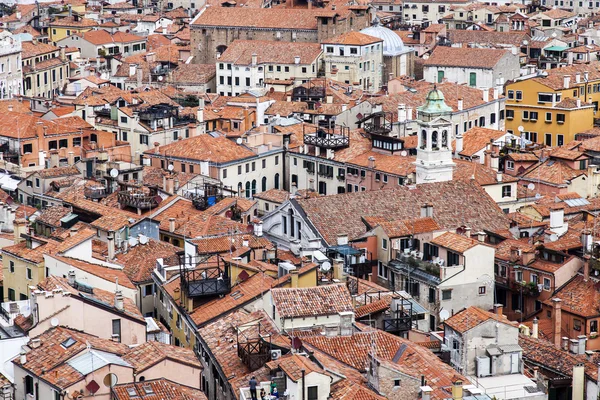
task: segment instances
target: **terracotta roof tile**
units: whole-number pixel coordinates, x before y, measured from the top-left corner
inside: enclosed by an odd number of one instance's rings
[[[272,28],[313,30],[317,30],[317,16],[324,15],[335,15],[335,12],[324,10],[308,10],[290,9],[262,8],[256,9],[252,8],[224,7],[208,7],[191,24],[192,28],[204,26],[218,26],[241,27],[247,26],[255,28]]]
[[[123,266],[123,272],[132,282],[137,283],[148,282],[152,280],[152,272],[156,266],[156,260],[160,258],[165,259],[173,260],[180,248],[166,242],[149,239],[147,244],[139,244],[134,247],[129,247],[127,253],[120,253],[116,255],[116,262]]]
[[[476,231],[485,229],[492,230],[508,228],[509,221],[491,198],[474,182],[451,181],[419,185],[414,189],[406,187],[368,192],[358,192],[307,199],[294,200],[303,210],[307,217],[328,243],[336,243],[338,234],[347,234],[352,239],[366,232],[365,227],[360,217],[371,216],[383,216],[390,220],[415,218],[420,216],[421,206],[426,203],[434,204],[434,217],[442,229],[454,230],[463,225],[469,226]],[[464,207],[465,201],[469,204],[469,208]],[[368,210],[363,206],[369,204]],[[439,202],[442,197],[445,202]]]
[[[165,399],[174,400],[207,400],[206,395],[200,390],[178,384],[163,378],[155,380],[146,380],[143,382],[119,384],[112,388],[112,392],[113,400],[129,400],[133,397],[129,393],[132,389],[136,394],[134,398],[141,400],[161,400]],[[148,386],[153,392],[149,394],[146,390]]]
[[[383,42],[383,40],[379,38],[358,32],[354,31],[350,31],[334,37],[321,41],[321,43],[326,44],[337,44],[352,45],[361,46],[368,45],[380,42]]]
[[[196,368],[201,369],[202,365],[194,353],[192,349],[185,348],[155,341],[149,341],[133,348],[122,357],[135,368],[136,373],[140,373],[157,364],[166,360],[170,360],[182,364]]]
[[[438,223],[432,217],[427,217],[423,218],[405,220],[383,221],[378,224],[384,231],[389,238],[395,238],[417,234],[436,231],[441,229]]]
[[[517,328],[517,324],[508,320],[503,316],[483,310],[477,307],[471,306],[455,314],[443,322],[457,332],[464,333],[473,328],[491,319]]]
[[[75,258],[53,255],[52,257],[70,266],[72,266],[80,270],[101,278],[112,283],[116,283],[118,278],[118,284],[121,286],[132,289],[136,289],[135,285],[130,280],[123,270],[114,268],[107,267],[102,265],[89,263]]]
[[[435,238],[430,243],[452,250],[459,253],[463,253],[468,250],[478,245],[481,245],[482,243],[478,241],[468,237],[451,232],[447,232]]]
[[[442,46],[437,46],[431,55],[423,64],[425,67],[430,66],[438,66],[476,68],[490,69],[494,68],[505,55],[510,54],[510,51],[505,50],[478,48],[461,48]]]
[[[305,337],[302,341],[307,344],[362,372],[366,371],[368,366],[368,354],[374,348],[377,359],[388,362],[401,372],[417,379],[424,375],[429,386],[433,388],[433,398],[442,399],[450,397],[445,388],[450,387],[454,377],[460,376],[453,368],[443,362],[429,350],[415,343],[379,330],[363,332],[356,332],[349,336],[326,337],[321,335]],[[397,362],[392,361],[397,354],[401,354]],[[461,378],[464,383],[469,381],[465,378]]]
[[[273,288],[271,294],[273,298],[273,303],[280,317],[285,318],[289,318],[315,316],[336,314],[342,312],[353,311],[353,307],[352,300],[347,288],[344,284],[334,284],[322,286],[303,288]]]
[[[239,308],[245,304],[254,300],[266,292],[270,290],[274,279],[269,276],[261,274],[256,274],[244,281],[233,287],[230,293],[221,298],[212,300],[195,309],[190,315],[190,317],[198,327],[205,325],[218,318],[222,317]]]
[[[480,151],[485,149],[488,143],[498,140],[507,133],[499,130],[476,127],[470,129],[463,134],[463,149],[460,153],[460,155],[471,157]]]
[[[210,135],[200,135],[162,146],[158,147],[158,154],[163,155],[168,154],[169,157],[180,158],[186,158],[187,160],[202,161],[211,161],[217,163],[225,163],[255,156],[254,152],[223,137],[213,137]],[[150,150],[145,153],[150,155],[155,154],[155,150]]]
[[[233,62],[238,65],[249,65],[252,61],[252,55],[257,54],[257,63],[278,64],[294,64],[296,56],[300,57],[300,64],[312,64],[322,52],[321,47],[318,43],[294,42],[267,41],[255,40],[235,40],[228,46],[226,50],[217,61],[227,63]]]
[[[556,292],[553,297],[561,299],[561,308],[567,312],[586,318],[597,316],[600,309],[600,293],[598,290],[599,285],[597,281],[590,279],[586,282],[581,274],[576,276]],[[546,300],[543,304],[552,304],[550,300]]]

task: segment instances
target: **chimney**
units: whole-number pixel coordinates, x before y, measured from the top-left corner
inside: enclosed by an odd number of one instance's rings
[[[496,173],[496,179],[498,183],[502,182],[503,174],[502,172],[498,171]]]
[[[581,355],[585,354],[586,350],[586,346],[587,336],[585,335],[580,335],[577,337],[578,345],[577,350],[577,354]]]
[[[497,303],[498,304],[494,304],[494,313],[499,316],[503,316],[503,304]]]
[[[477,238],[479,242],[484,243],[485,243],[486,235],[486,233],[482,231],[478,231],[480,232],[477,232]]]
[[[76,275],[74,270],[69,270],[68,273],[68,281],[69,285],[74,286],[75,284]]]
[[[338,234],[337,239],[337,244],[338,246],[347,245],[348,243],[348,235],[346,234]]]
[[[420,387],[421,393],[421,400],[431,400],[431,394],[433,390],[430,386],[422,386]]]
[[[586,82],[589,81],[589,73],[588,71],[584,71],[584,79]]]
[[[43,122],[40,121],[36,123],[36,133],[39,138],[43,138],[44,136],[44,127]]]
[[[136,72],[137,76],[136,78],[137,82],[136,81],[137,85],[138,88],[142,87],[143,76],[143,72],[142,68],[137,68]]]
[[[578,71],[575,76],[575,79],[576,83],[580,83],[581,81],[581,75]]]
[[[462,111],[463,109],[463,99],[461,98],[459,98],[457,102],[457,105],[458,111]]]
[[[494,88],[493,91],[493,98],[494,100],[498,100],[499,96],[499,90],[498,88]]]
[[[570,87],[570,79],[571,79],[570,75],[564,75],[563,78],[563,85],[565,89],[569,89]]]
[[[584,400],[585,368],[583,363],[579,363],[574,365],[573,369],[572,380],[572,395],[571,400]]]
[[[299,278],[297,269],[295,269],[290,271],[291,281],[291,287],[294,288],[298,288],[298,280]]]
[[[570,339],[569,342],[569,350],[574,354],[579,354],[578,351],[578,347],[579,343],[577,339]]]
[[[561,340],[561,349],[565,351],[569,351],[569,338],[567,337],[562,337]]]
[[[340,281],[344,281],[345,279],[345,275],[343,270],[344,260],[339,258],[337,258],[333,260],[333,274],[334,274],[333,278],[338,280]]]
[[[405,104],[399,104],[398,107],[398,122],[401,123],[405,122],[407,120],[406,113],[406,108]]]
[[[429,217],[433,217],[433,204],[430,203],[426,203],[421,206],[421,218]]]
[[[257,64],[257,54],[255,53],[253,53],[251,57],[251,64],[252,66],[256,66]]]
[[[197,122],[199,123],[203,123],[204,121],[204,109],[205,105],[204,103],[204,99],[200,98],[199,101],[199,105],[197,113]]]
[[[489,89],[483,89],[482,92],[483,96],[483,100],[485,103],[489,102]]]
[[[40,347],[41,345],[41,340],[38,338],[34,339],[31,339],[29,345],[32,349],[36,349]]]
[[[463,148],[463,138],[462,133],[458,133],[456,136],[455,143],[455,151],[456,155],[460,154],[462,152]]]
[[[115,255],[115,244],[114,231],[110,231],[109,230],[107,240],[108,238],[108,257],[109,261],[114,259]]]
[[[165,178],[164,187],[164,191],[170,194],[174,194],[174,181],[173,177],[169,175]]]
[[[249,239],[247,235],[244,235],[242,239],[242,246],[245,247],[249,247]]]
[[[406,108],[406,115],[407,121],[412,121],[413,119],[413,111],[412,107],[408,106]]]
[[[23,219],[17,219],[13,222],[14,230],[14,243],[17,244],[22,242],[23,240],[21,236],[27,232],[27,224],[28,224],[27,220]]]
[[[539,335],[539,330],[538,321],[537,317],[534,317],[533,322],[532,328],[531,335],[533,338],[537,339]]]
[[[374,156],[370,156],[368,159],[368,166],[370,169],[374,169],[375,167],[375,160]]]
[[[116,286],[114,303],[114,307],[118,310],[123,311],[124,309],[124,298],[122,293],[120,289],[119,288],[118,282],[118,278],[116,278]]]
[[[300,64],[301,57],[299,56],[295,56],[294,59],[295,64]]]
[[[577,108],[580,108],[581,106],[581,99],[577,98],[579,99],[576,99],[576,104]]]
[[[590,267],[589,263],[590,261],[590,257],[589,255],[585,255],[584,258],[584,265],[583,269],[584,273],[584,280],[586,283],[589,279],[590,275]]]
[[[59,154],[58,150],[51,150],[50,153],[50,168],[58,167],[59,165]]]
[[[581,240],[584,252],[590,252],[592,248],[593,240],[593,238],[591,234],[591,231],[587,229],[582,230]]]
[[[176,219],[174,218],[169,218],[169,232],[173,233],[175,230],[175,223]]]
[[[460,380],[456,380],[458,381],[453,382],[452,389],[452,400],[459,400],[463,399],[463,382]]]
[[[68,151],[68,162],[69,166],[70,166],[74,165],[75,161],[74,160],[74,152],[70,151],[69,153]]]
[[[27,361],[26,352],[25,350],[21,350],[20,355],[20,364],[22,365],[26,364]]]
[[[550,209],[550,229],[553,230],[559,230],[563,228],[564,222],[564,206],[560,205],[556,205]]]
[[[159,154],[160,153],[159,151],[160,143],[158,142],[154,142],[154,152],[155,154]]]
[[[131,77],[135,75],[136,74],[137,66],[136,64],[129,64],[129,76]]]
[[[554,343],[556,348],[561,349],[561,325],[562,327],[561,320],[561,300],[557,298],[552,298],[553,311],[554,333]]]
[[[263,235],[263,221],[258,221],[254,223],[254,235],[258,237],[262,237]]]

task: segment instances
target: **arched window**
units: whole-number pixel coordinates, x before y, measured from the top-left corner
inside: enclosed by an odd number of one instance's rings
[[[245,197],[248,198],[250,197],[250,182],[248,181],[245,186],[246,187],[245,192]]]
[[[252,193],[251,193],[253,197],[256,193],[256,184],[257,184],[256,180],[253,180],[251,186]]]
[[[242,194],[242,190],[243,186],[241,182],[239,182],[238,185],[238,196],[241,196]]]
[[[279,185],[280,187],[279,180],[279,173],[277,173],[276,175],[275,173],[274,182],[274,187],[275,189],[279,189],[280,188]]]
[[[437,148],[438,146],[438,133],[437,131],[433,131],[432,134],[432,148]]]
[[[442,143],[441,147],[444,148],[448,148],[448,132],[449,131],[446,130],[442,131]]]
[[[421,137],[421,147],[424,148],[427,146],[427,134],[426,130],[422,130]]]
[[[261,191],[264,192],[267,190],[267,177],[263,177],[262,180],[261,187]]]

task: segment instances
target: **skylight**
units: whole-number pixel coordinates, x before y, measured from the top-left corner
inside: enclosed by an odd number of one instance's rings
[[[61,345],[63,348],[67,349],[74,345],[76,342],[77,341],[70,337],[69,338],[62,342]]]
[[[129,388],[127,388],[127,392],[130,397],[137,397],[137,393],[135,389],[136,388],[131,387]]]
[[[142,385],[143,389],[146,394],[153,394],[154,392],[151,386],[149,385]]]

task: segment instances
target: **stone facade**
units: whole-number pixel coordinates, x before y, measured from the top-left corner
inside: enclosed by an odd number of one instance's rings
[[[272,11],[281,11],[271,9],[251,10],[260,13],[265,13],[264,26],[226,26],[212,20],[206,22],[202,19],[198,19],[190,25],[191,29],[191,47],[195,63],[212,63],[220,56],[234,40],[259,40],[318,43],[325,39],[350,31],[358,31],[370,25],[371,15],[370,11],[359,8],[358,10],[346,10],[345,14],[350,14],[345,18],[338,18],[332,10],[323,10],[323,16],[318,16],[314,10],[284,10],[289,14],[288,18],[294,18],[293,14],[298,13],[301,19],[303,13],[314,13],[317,21],[314,25],[308,25],[302,28],[271,28],[267,22]],[[234,14],[238,9],[228,9]]]

